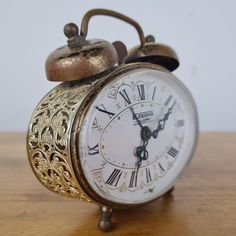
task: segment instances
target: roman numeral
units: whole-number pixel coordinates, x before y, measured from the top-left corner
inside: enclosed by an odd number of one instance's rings
[[[164,104],[167,106],[172,98],[173,96],[170,95],[167,99]]]
[[[152,100],[154,100],[157,87],[155,86],[153,91]]]
[[[176,126],[179,127],[184,126],[184,120],[179,120],[176,122]]]
[[[144,86],[142,83],[141,85],[137,85],[138,90],[139,94],[140,101],[141,100],[145,100],[145,91]]]
[[[130,180],[129,185],[130,188],[135,187],[137,187],[137,172],[136,171],[132,171]]]
[[[108,179],[107,178],[106,184],[112,185],[113,186],[117,186],[117,185],[122,174],[122,171],[118,169],[114,169],[114,170]]]
[[[106,114],[108,114],[109,118],[112,118],[115,114],[115,113],[108,111],[107,110],[103,104],[101,105],[99,106],[101,107],[96,106],[96,108],[97,110]]]
[[[91,147],[88,145],[88,155],[94,155],[99,154],[99,150],[98,145],[97,143],[95,146]]]
[[[129,97],[125,89],[122,90],[118,93],[122,96],[126,103],[126,105],[129,104],[127,105],[131,104],[130,98]]]
[[[149,168],[145,168],[146,172],[146,182],[148,183],[152,181],[150,169]]]
[[[170,147],[170,148],[167,153],[171,156],[175,158],[178,153],[178,150],[173,147]]]

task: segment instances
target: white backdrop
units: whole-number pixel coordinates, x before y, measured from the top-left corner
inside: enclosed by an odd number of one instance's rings
[[[65,1],[59,0],[50,1],[42,0],[38,1],[22,0],[0,0],[0,67],[1,71],[0,98],[0,131],[26,131],[32,111],[41,98],[56,84],[46,80],[44,69],[44,63],[48,54],[58,47],[66,44],[66,39],[63,34],[63,28],[65,24],[72,21],[80,25],[81,18],[86,11],[95,8],[108,8],[126,14],[140,23],[146,35],[151,33],[155,36],[157,41],[170,45],[176,50],[179,56],[181,65],[175,73],[187,86],[193,94],[199,110],[200,126],[201,131],[236,131],[236,109],[234,103],[236,99],[236,80],[234,71],[236,60],[236,16],[235,12],[236,6],[235,1],[231,0],[220,1],[212,0],[197,1],[193,0],[181,0],[177,1],[169,0],[148,0],[144,1],[130,0],[123,1],[111,0],[92,0],[88,1],[76,0]],[[129,48],[138,44],[138,38],[134,29],[129,25],[115,19],[101,16],[93,17],[89,27],[88,38],[102,38],[109,41],[122,40]]]

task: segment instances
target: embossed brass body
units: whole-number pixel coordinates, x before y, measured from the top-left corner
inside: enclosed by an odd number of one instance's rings
[[[64,196],[69,196],[78,199],[90,202],[92,200],[84,193],[77,180],[72,166],[70,144],[71,139],[72,125],[80,105],[85,96],[91,88],[93,84],[81,84],[78,82],[75,84],[68,82],[69,83],[60,84],[45,96],[38,105],[33,113],[31,121],[29,126],[27,138],[27,150],[30,163],[35,174],[41,183],[51,190]]]

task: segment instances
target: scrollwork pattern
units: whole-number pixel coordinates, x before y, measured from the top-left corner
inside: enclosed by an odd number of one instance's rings
[[[29,159],[35,173],[38,178],[46,187],[55,192],[63,195],[87,201],[90,201],[81,189],[74,174],[70,159],[70,136],[72,123],[82,99],[91,87],[88,85],[82,85],[74,82],[72,83],[68,83],[70,82],[61,84],[55,88],[44,97],[35,110],[32,117],[28,132],[28,138],[27,143]]]

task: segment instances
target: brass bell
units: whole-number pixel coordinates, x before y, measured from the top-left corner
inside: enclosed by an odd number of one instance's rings
[[[79,35],[79,29],[77,25],[73,23],[70,23],[64,26],[64,35],[68,38],[67,43],[69,44],[59,48],[52,52],[48,57],[46,61],[46,71],[47,79],[51,81],[70,81],[79,80],[93,76],[101,73],[106,71],[114,66],[119,60],[118,54],[115,48],[123,43],[119,42],[112,44],[107,41],[99,39],[88,40],[83,36]]]
[[[175,51],[170,47],[164,44],[155,43],[155,39],[152,35],[149,35],[145,37],[145,42],[141,42],[141,45],[136,46],[131,49],[128,51],[128,55],[125,60],[126,63],[137,62],[147,62],[160,65],[164,67],[170,71],[172,71],[178,68],[179,64],[178,56],[177,55]]]

